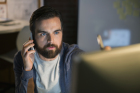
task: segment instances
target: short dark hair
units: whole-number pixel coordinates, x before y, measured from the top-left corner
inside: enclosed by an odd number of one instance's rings
[[[51,7],[45,6],[43,6],[34,11],[30,19],[30,29],[33,34],[35,34],[35,28],[36,22],[38,22],[44,19],[50,19],[48,18],[58,17],[60,20],[61,24],[61,28],[63,29],[63,25],[61,13],[57,10]]]

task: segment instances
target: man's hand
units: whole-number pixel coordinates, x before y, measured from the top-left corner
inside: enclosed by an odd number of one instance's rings
[[[32,70],[34,60],[34,56],[35,50],[32,50],[28,51],[30,48],[34,46],[33,40],[30,40],[26,42],[23,44],[23,47],[21,53],[24,65],[24,69],[25,71],[29,71]]]

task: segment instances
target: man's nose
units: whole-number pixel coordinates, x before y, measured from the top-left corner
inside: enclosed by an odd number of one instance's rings
[[[52,44],[54,39],[53,35],[49,34],[47,38],[48,43],[51,43]]]

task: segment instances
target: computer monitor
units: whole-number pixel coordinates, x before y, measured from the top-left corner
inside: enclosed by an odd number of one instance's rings
[[[72,73],[72,80],[71,93],[140,93],[140,44],[134,44],[136,45],[132,45],[123,47],[115,48],[110,51],[100,51],[89,53],[84,53],[74,58]]]

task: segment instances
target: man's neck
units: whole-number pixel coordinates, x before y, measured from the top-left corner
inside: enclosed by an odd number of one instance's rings
[[[47,61],[51,61],[57,58],[58,54],[55,58],[46,58],[40,54],[38,53],[39,56],[42,60]]]

